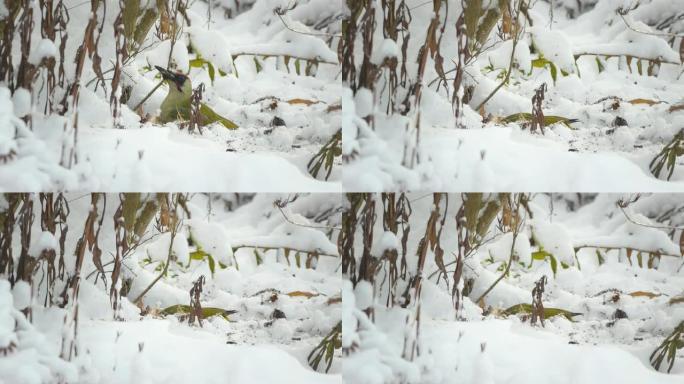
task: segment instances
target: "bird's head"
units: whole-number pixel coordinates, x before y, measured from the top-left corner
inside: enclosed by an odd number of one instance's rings
[[[188,76],[180,72],[173,72],[159,66],[154,66],[160,73],[163,79],[169,83],[169,86],[173,85],[177,88],[179,92],[183,92],[184,86],[189,80]]]

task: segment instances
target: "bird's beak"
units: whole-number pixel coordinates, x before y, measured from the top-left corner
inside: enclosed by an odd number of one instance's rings
[[[155,66],[155,68],[159,71],[162,76],[163,79],[175,85],[178,90],[182,92],[182,86],[184,79],[185,78],[180,78],[178,74],[175,73],[163,68],[159,66]]]
[[[176,75],[172,72],[166,69],[159,66],[155,66],[155,68],[159,71],[162,76],[163,79],[166,80],[170,81],[175,82],[176,78]]]

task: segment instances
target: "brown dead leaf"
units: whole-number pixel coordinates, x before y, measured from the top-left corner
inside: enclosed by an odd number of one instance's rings
[[[684,110],[684,103],[680,104],[679,104],[671,106],[668,110],[668,112],[672,113],[673,112],[681,110]]]
[[[316,101],[305,99],[299,98],[295,98],[286,101],[287,103],[292,105],[299,104],[303,104],[307,106],[311,106],[309,105],[320,103],[320,101]]]
[[[335,296],[337,297],[333,297],[329,299],[328,298],[327,304],[330,305],[343,302],[342,301],[342,297],[340,296]]]
[[[628,294],[633,297],[647,297],[652,299],[653,298],[661,296],[663,294],[656,294],[651,292],[645,291],[635,291]]]
[[[335,111],[341,110],[342,108],[341,104],[334,104],[327,107],[326,111],[328,113]]]
[[[648,99],[641,98],[638,98],[630,100],[628,102],[633,105],[641,104],[645,104],[651,106],[655,104],[659,104],[664,102],[660,101],[659,101]]]
[[[315,293],[304,291],[293,291],[286,294],[291,297],[304,297],[309,298],[321,295],[317,293]]]

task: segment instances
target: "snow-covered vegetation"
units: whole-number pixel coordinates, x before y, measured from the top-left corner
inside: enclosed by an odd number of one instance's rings
[[[340,72],[337,55],[343,10],[337,2],[325,0],[196,0],[91,0],[7,0],[0,2],[0,191],[43,191],[48,190],[123,191],[328,191],[339,190],[341,125]],[[193,115],[178,113],[179,119],[159,119],[161,106],[169,90],[155,66],[188,76],[204,117],[207,108],[239,126],[232,130],[218,122],[198,127]],[[191,96],[189,91],[184,94],[189,112]]]
[[[375,2],[347,1],[348,19],[343,40],[343,156],[345,160],[344,185],[354,191],[426,190],[431,191],[628,191],[683,190],[684,182],[681,130],[684,126],[684,5],[681,0],[505,0],[426,1],[399,0]]]
[[[0,378],[2,384],[81,383],[248,383],[341,383],[341,292],[340,261],[335,244],[340,224],[342,204],[340,196],[325,194],[302,195],[120,194],[9,194],[0,196]]]
[[[682,383],[684,375],[684,196],[675,194],[616,195],[556,194],[356,194],[348,196],[349,206],[343,216],[340,243],[343,271],[343,375],[346,382],[358,384],[404,383],[527,383]]]

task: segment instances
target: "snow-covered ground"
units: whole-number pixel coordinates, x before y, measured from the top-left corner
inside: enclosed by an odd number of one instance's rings
[[[0,275],[0,384],[73,383],[268,383],[341,383],[341,353],[335,348],[330,368],[326,375],[327,360],[323,359],[315,372],[309,365],[309,354],[341,320],[341,281],[334,237],[340,222],[340,195],[324,194],[300,195],[212,195],[197,194],[191,197],[179,231],[170,247],[171,233],[156,230],[164,214],[159,214],[145,233],[141,241],[124,259],[117,288],[124,291],[118,310],[114,312],[110,298],[112,263],[116,251],[112,216],[118,200],[116,195],[107,195],[107,208],[97,244],[101,249],[105,276],[98,274],[91,252],[86,251],[81,278],[78,305],[74,306],[71,289],[63,279],[56,279],[53,299],[45,299],[47,279],[44,270],[50,265],[43,259],[34,275],[32,287],[20,280],[11,288],[7,274]],[[73,276],[77,241],[83,232],[84,220],[90,208],[90,195],[67,195],[71,208],[65,254],[66,276]],[[201,275],[205,280],[200,297],[201,308],[218,308],[236,313],[205,318],[201,326],[188,324],[187,314],[169,314],[163,310],[176,305],[189,305],[191,300],[189,292]],[[35,222],[31,244],[31,255],[57,243],[57,239],[40,230],[39,220]],[[132,303],[162,271],[171,248],[173,255],[166,274],[144,296],[138,306]],[[69,296],[66,307],[56,293],[63,291]],[[31,309],[30,322],[19,310]],[[273,205],[277,201],[291,201],[280,208]],[[18,258],[20,245],[15,241],[14,255]],[[75,340],[74,348],[70,350],[70,340]]]
[[[424,44],[433,9],[429,3],[407,2],[411,15],[408,33],[400,33],[396,44],[383,31],[383,10],[377,7],[372,61],[379,73],[372,92],[363,87],[353,93],[348,81],[343,92],[343,123],[345,166],[343,186],[352,191],[511,191],[569,192],[679,191],[684,190],[684,174],[681,160],[677,159],[671,182],[656,179],[649,170],[649,163],[684,125],[684,78],[679,49],[683,27],[680,1],[581,0],[577,1],[533,1],[528,13],[519,20],[525,26],[513,56],[511,40],[501,41],[501,22],[494,27],[481,54],[469,63],[463,75],[463,90],[453,90],[452,79],[458,55],[454,26],[462,8],[441,6],[439,29],[445,27],[444,38],[439,42],[448,84],[441,83],[432,52],[427,59],[419,108],[413,104],[407,114],[401,101],[414,89],[404,89],[417,82],[419,48]],[[568,125],[558,123],[547,126],[543,135],[539,131],[532,133],[519,122],[503,122],[504,117],[532,111],[531,99],[543,82],[548,87],[541,107],[545,116],[560,116],[578,121]],[[396,60],[403,66],[404,54],[400,48],[407,41],[407,85],[391,96],[390,67],[381,60]],[[469,93],[461,121],[456,121],[452,104],[453,92],[464,98]],[[510,79],[482,108],[477,108],[503,80],[512,56],[513,62]],[[358,32],[355,61],[357,67],[361,65],[363,56],[361,36]],[[639,3],[638,7],[623,17],[639,33],[630,29],[617,12],[619,8],[627,9]],[[667,31],[654,29],[666,20],[673,22]],[[496,8],[498,3],[484,1],[485,7]],[[661,64],[649,69],[657,59]]]
[[[327,181],[323,170],[314,179],[306,168],[309,161],[340,128],[340,71],[335,50],[340,29],[340,7],[325,0],[301,1],[282,16],[275,14],[277,8],[287,8],[286,2],[274,0],[191,2],[185,17],[178,14],[177,21],[181,31],[170,53],[171,39],[160,39],[159,18],[139,48],[123,66],[118,94],[128,94],[119,119],[113,119],[110,104],[111,70],[116,61],[114,37],[112,26],[119,11],[119,1],[108,0],[97,12],[98,28],[103,27],[98,49],[106,83],[98,82],[91,52],[85,58],[78,108],[71,106],[72,98],[68,97],[69,110],[63,117],[57,112],[45,114],[47,70],[38,66],[31,94],[21,87],[11,94],[5,84],[0,84],[0,191],[34,191],[57,190],[82,191],[158,191],[162,190],[208,192],[240,191],[251,192],[341,191],[339,156]],[[204,84],[203,101],[219,114],[235,122],[240,128],[231,131],[216,123],[191,133],[177,122],[161,124],[154,120],[168,91],[166,84],[159,88],[134,112],[135,108],[161,80],[155,65],[188,74],[193,87]],[[64,66],[67,83],[73,80],[76,67],[73,58],[81,42],[90,13],[90,2],[63,1],[69,12]],[[41,39],[41,10],[38,3],[32,3],[34,19],[33,41],[50,46],[49,39]],[[31,55],[58,56],[56,51],[42,49],[35,43]],[[158,3],[142,1],[140,11],[155,9]],[[18,56],[21,48],[16,34],[14,48]],[[59,101],[64,90],[57,88],[54,99]]]
[[[344,376],[347,383],[527,383],[681,383],[684,379],[684,349],[675,350],[675,362],[669,375],[664,361],[659,373],[649,363],[650,355],[684,318],[684,262],[678,242],[682,231],[684,196],[664,194],[643,195],[623,211],[615,204],[620,200],[630,201],[630,195],[536,195],[530,202],[526,220],[517,238],[509,275],[499,282],[479,303],[475,303],[485,290],[502,274],[509,259],[512,236],[497,230],[503,218],[495,218],[482,246],[465,260],[462,280],[457,287],[467,293],[456,312],[452,298],[454,260],[458,248],[453,219],[461,206],[459,195],[449,196],[449,207],[440,243],[448,276],[440,278],[433,251],[428,248],[420,304],[416,302],[413,287],[419,241],[425,233],[425,225],[432,209],[432,195],[408,195],[412,210],[406,254],[407,276],[398,280],[394,305],[388,306],[391,263],[384,259],[376,269],[375,285],[360,282],[354,287],[346,274],[343,286],[343,322]],[[532,303],[532,290],[543,275],[548,278],[542,298],[544,309],[557,308],[574,313],[571,320],[563,316],[547,317],[544,327],[530,324],[529,314],[512,314],[506,311],[515,305]],[[382,235],[382,215],[378,213],[373,244],[373,256],[395,246],[402,255],[400,242],[387,241],[392,235]],[[658,252],[662,255],[649,262],[649,252]],[[407,293],[412,301],[407,308],[402,308]],[[362,311],[373,310],[372,320]],[[355,254],[361,257],[360,243]],[[443,197],[441,216],[445,214]],[[541,252],[542,248],[556,260]]]

